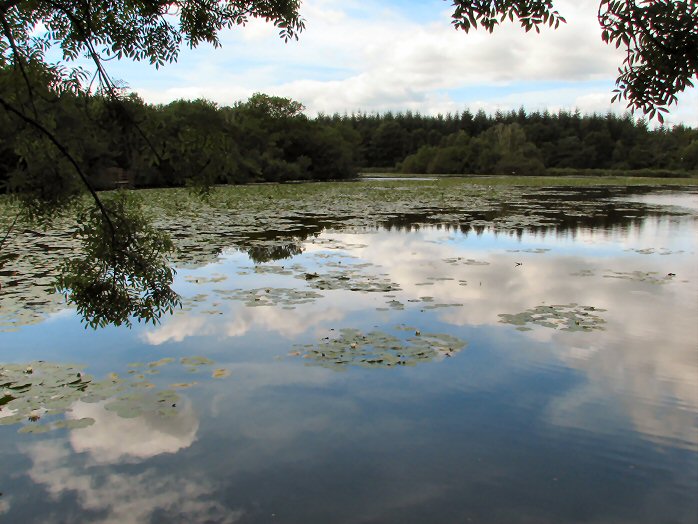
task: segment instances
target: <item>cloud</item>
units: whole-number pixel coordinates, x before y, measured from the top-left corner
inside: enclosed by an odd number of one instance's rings
[[[409,235],[382,231],[366,234],[323,233],[316,243],[306,243],[306,256],[313,256],[329,238],[340,245],[357,246],[352,251],[358,262],[372,264],[373,270],[400,284],[402,291],[395,294],[402,303],[430,295],[436,303],[464,305],[433,311],[440,322],[470,328],[476,326],[501,327],[499,313],[519,313],[544,303],[577,304],[606,309],[607,329],[589,337],[589,333],[564,333],[542,328],[519,335],[546,347],[535,358],[579,371],[586,381],[551,402],[545,415],[555,424],[593,428],[595,424],[585,423],[604,399],[613,398],[626,417],[597,421],[599,431],[610,430],[613,423],[630,423],[649,438],[685,446],[698,438],[689,416],[667,404],[665,398],[679,399],[689,415],[698,409],[695,393],[698,386],[691,362],[698,331],[684,311],[695,309],[695,284],[698,273],[691,254],[694,239],[685,233],[678,234],[676,223],[669,219],[647,217],[638,228],[600,230],[579,229],[565,233],[525,233],[521,240],[506,233],[477,235],[471,234],[465,242],[451,242],[459,237],[447,229],[425,227]],[[385,306],[389,299],[380,294],[362,294],[333,290],[317,302],[291,311],[268,307],[244,308],[235,302],[220,316],[206,317],[205,323],[180,317],[146,333],[151,344],[178,339],[171,335],[180,326],[194,326],[188,335],[241,336],[258,329],[294,339],[314,328],[321,338],[330,334],[327,329],[355,313]],[[655,271],[660,276],[666,273],[669,259],[672,271],[689,281],[661,285],[603,277],[611,271]],[[687,252],[673,257],[630,255],[618,250],[652,246]],[[679,204],[695,208],[695,197],[642,196],[646,204]],[[489,265],[446,264],[443,260],[456,257],[486,261]],[[554,250],[547,254],[506,251],[523,247],[545,246]],[[592,277],[570,276],[579,269],[594,269]],[[324,307],[329,303],[341,304],[341,309]],[[250,371],[231,369],[236,376]],[[666,333],[656,326],[668,326]],[[514,261],[524,262],[515,268]]]
[[[338,0],[306,0],[301,8],[308,26],[299,41],[285,44],[278,39],[276,29],[258,20],[224,34],[222,50],[203,49],[183,52],[180,62],[158,72],[141,69],[130,79],[132,86],[149,102],[166,102],[179,98],[205,97],[223,104],[246,98],[258,90],[303,101],[311,114],[358,111],[411,110],[432,113],[461,110],[466,107],[506,109],[523,105],[535,109],[578,108],[583,111],[624,111],[623,103],[610,107],[611,90],[623,52],[602,42],[596,14],[597,0],[561,1],[558,8],[568,21],[556,30],[545,28],[540,34],[524,32],[516,23],[504,23],[491,35],[482,30],[465,33],[452,28],[449,12],[440,1],[430,3],[432,15],[422,19],[413,15],[411,7],[397,2],[342,2]],[[698,109],[695,89],[685,95],[671,122],[685,121],[696,124]],[[486,98],[454,93],[459,88],[508,85],[512,92],[504,96],[493,93]],[[150,79],[161,74],[156,86]],[[549,83],[557,84],[551,88],[539,89]]]
[[[221,308],[221,315],[210,315],[180,314],[164,320],[162,325],[144,332],[141,337],[150,345],[159,345],[170,341],[179,342],[191,336],[216,335],[223,337],[238,337],[246,334],[253,329],[261,329],[291,339],[311,329],[341,320],[347,314],[343,309],[311,306],[288,310],[277,307],[245,307],[236,302],[225,308]]]
[[[548,415],[553,424],[584,429],[592,427],[599,431],[615,431],[618,425],[612,406],[629,418],[636,430],[654,442],[698,451],[698,428],[695,424],[695,414],[698,409],[698,377],[695,373],[695,341],[698,337],[698,330],[692,320],[676,315],[676,308],[686,308],[679,295],[673,293],[643,294],[636,292],[619,292],[620,298],[610,305],[621,314],[610,316],[608,329],[596,336],[592,347],[571,347],[565,344],[558,333],[551,339],[559,346],[558,355],[567,367],[583,372],[586,380],[551,402],[548,408]],[[649,301],[653,302],[653,308],[646,307]]]

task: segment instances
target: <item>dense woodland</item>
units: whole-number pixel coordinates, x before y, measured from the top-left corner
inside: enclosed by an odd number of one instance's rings
[[[535,175],[550,173],[578,172],[582,170],[651,170],[658,174],[663,170],[689,171],[698,169],[698,130],[681,126],[649,130],[645,121],[633,119],[630,115],[585,115],[567,112],[549,113],[520,111],[487,115],[482,110],[474,114],[467,110],[459,114],[434,117],[408,113],[324,118],[318,120],[331,122],[336,126],[347,126],[359,132],[360,139],[358,151],[361,166],[393,168],[405,173],[454,174],[502,174]]]
[[[96,188],[108,188],[119,182],[138,187],[198,185],[276,181],[349,179],[362,170],[395,170],[407,173],[450,174],[512,174],[527,175],[577,173],[583,170],[619,170],[658,175],[687,175],[698,169],[698,130],[681,126],[650,130],[644,121],[627,116],[515,111],[488,115],[483,112],[428,116],[412,113],[359,114],[306,117],[301,104],[289,99],[258,94],[248,100],[229,107],[202,100],[173,102],[167,105],[148,105],[134,95],[120,100],[64,93],[58,98],[37,98],[31,103],[36,114],[51,115],[51,129],[58,141],[71,153]],[[78,184],[65,156],[29,125],[4,111],[0,115],[0,181],[5,189],[41,193],[45,186],[26,187],[36,181],[46,180],[49,172],[54,183]]]

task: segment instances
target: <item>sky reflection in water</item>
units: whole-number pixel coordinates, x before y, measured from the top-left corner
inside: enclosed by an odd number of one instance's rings
[[[95,377],[127,372],[128,363],[203,355],[231,374],[222,380],[210,380],[210,371],[193,373],[173,363],[148,379],[158,388],[196,381],[192,388],[180,389],[176,415],[165,419],[151,413],[123,419],[100,403],[76,402],[67,418],[91,417],[95,424],[80,430],[19,436],[16,426],[0,426],[4,445],[0,455],[0,518],[10,522],[79,521],[102,522],[418,522],[695,522],[698,517],[698,410],[696,218],[692,216],[651,216],[631,227],[608,229],[581,228],[558,234],[462,233],[453,229],[430,227],[350,233],[327,231],[304,241],[302,255],[255,266],[245,254],[228,250],[205,268],[179,271],[175,288],[184,296],[184,309],[156,326],[86,332],[71,312],[58,312],[42,323],[3,335],[2,362],[52,361],[85,363]],[[389,333],[404,341],[430,332],[459,338],[467,345],[451,354],[439,353],[412,366],[360,366],[302,356],[346,328]],[[532,324],[527,332],[501,322],[500,313],[517,314],[540,305],[594,306],[605,322],[600,330],[570,332]],[[291,290],[314,291],[304,304]],[[245,290],[256,290],[259,301],[247,297]]]

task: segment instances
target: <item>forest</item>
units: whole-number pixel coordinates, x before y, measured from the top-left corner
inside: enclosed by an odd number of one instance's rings
[[[206,100],[176,101],[166,105],[149,105],[135,95],[115,99],[66,91],[57,98],[37,97],[33,103],[36,114],[51,115],[53,134],[81,166],[94,188],[107,189],[122,185],[129,187],[169,187],[309,180],[338,180],[355,178],[359,172],[393,171],[402,173],[511,175],[624,174],[663,176],[693,176],[698,168],[698,130],[683,126],[650,128],[645,121],[628,115],[585,115],[564,111],[555,113],[516,111],[487,114],[483,111],[431,116],[411,112],[374,114],[364,113],[305,116],[303,104],[287,98],[256,94],[246,101],[223,107]],[[39,144],[44,139],[31,125],[4,112],[0,116],[0,183],[4,192],[40,194],[45,190],[55,193],[55,184],[77,184],[61,150]],[[53,182],[46,187],[40,182],[50,178]]]

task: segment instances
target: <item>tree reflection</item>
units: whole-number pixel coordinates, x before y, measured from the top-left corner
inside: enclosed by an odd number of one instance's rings
[[[249,247],[246,251],[250,259],[256,264],[288,259],[303,253],[302,242],[308,237],[305,236],[301,238],[287,243],[267,245],[258,245]]]

